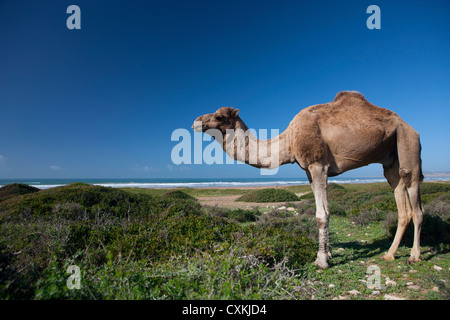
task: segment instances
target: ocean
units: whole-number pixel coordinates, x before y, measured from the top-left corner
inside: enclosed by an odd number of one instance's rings
[[[81,182],[96,185],[117,188],[131,187],[138,188],[175,188],[179,187],[198,188],[238,187],[262,187],[279,186],[302,185],[309,184],[308,178],[274,178],[237,178],[183,179],[0,179],[0,187],[12,183],[21,183],[30,185],[40,189],[47,189],[65,185],[76,182]],[[345,178],[334,177],[329,179],[329,182],[341,184],[350,183],[363,183],[382,182],[387,181],[382,177],[363,177]],[[425,181],[450,181],[450,177],[425,177]]]

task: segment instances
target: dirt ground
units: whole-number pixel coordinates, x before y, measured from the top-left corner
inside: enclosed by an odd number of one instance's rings
[[[277,208],[285,206],[286,202],[261,203],[249,202],[238,202],[235,200],[241,196],[239,195],[235,195],[231,196],[209,197],[196,197],[202,206],[215,206],[229,208],[251,209],[256,207],[259,208]],[[297,204],[301,201],[292,201],[288,203]],[[303,193],[298,193],[295,195],[299,196],[303,195]]]

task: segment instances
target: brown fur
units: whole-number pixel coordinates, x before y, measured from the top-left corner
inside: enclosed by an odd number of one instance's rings
[[[347,171],[374,163],[379,163],[383,165],[385,175],[389,183],[395,190],[395,195],[399,213],[399,225],[395,239],[384,259],[392,260],[409,219],[413,218],[415,225],[415,238],[410,261],[420,261],[420,233],[423,211],[420,199],[419,184],[423,179],[420,154],[421,150],[419,134],[392,111],[378,107],[367,101],[361,93],[344,91],[338,93],[331,102],[311,106],[300,111],[293,119],[286,130],[277,137],[269,140],[280,144],[280,153],[277,165],[288,163],[297,163],[306,173],[311,183],[316,200],[316,214],[319,230],[319,253],[315,264],[324,268],[328,266],[328,219],[329,215],[326,188],[328,176],[335,176]],[[218,129],[225,135],[227,129],[242,128],[246,131],[247,127],[238,115],[239,110],[224,106],[212,114],[207,114],[198,118],[193,126],[194,130],[205,131],[211,128]],[[248,156],[241,160],[248,163]],[[253,166],[261,167],[262,161]],[[197,126],[199,122],[203,123],[201,128]],[[224,143],[224,150],[228,152]],[[249,150],[245,146],[247,155]]]

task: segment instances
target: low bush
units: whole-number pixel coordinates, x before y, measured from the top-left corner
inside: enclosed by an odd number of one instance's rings
[[[347,189],[343,186],[338,184],[333,183],[329,183],[327,186],[327,191],[329,199],[333,199],[341,197],[343,194],[347,193]],[[314,196],[313,192],[309,192],[300,196],[299,198],[303,200],[314,200]]]
[[[424,213],[421,232],[421,243],[424,245],[430,245],[444,249],[450,249],[450,197],[447,193],[436,198],[424,206]],[[389,237],[394,238],[397,227],[398,215],[396,211],[389,213],[384,224],[386,230]],[[414,237],[414,225],[412,220],[411,220],[402,239],[403,243],[411,244]]]
[[[54,262],[42,273],[43,277],[35,283],[34,298],[39,299],[153,299],[186,299],[193,300],[210,299],[214,300],[233,299],[245,300],[252,299],[310,299],[313,295],[317,297],[317,289],[313,288],[306,280],[299,278],[298,273],[287,266],[284,259],[274,265],[270,266],[261,259],[247,253],[243,247],[230,245],[222,249],[220,253],[211,254],[199,252],[189,257],[181,256],[157,263],[150,263],[143,261],[122,260],[109,256],[106,263],[96,268],[84,269],[85,261],[69,260],[63,263]],[[68,275],[65,271],[70,264],[78,264],[84,272],[82,274],[82,284],[80,290],[69,290],[66,285]]]
[[[0,188],[0,202],[13,197],[26,194],[33,193],[40,191],[40,189],[39,189],[25,184],[13,183],[15,184],[6,185]]]
[[[125,192],[121,190],[81,184],[69,185],[5,200],[0,205],[0,299],[32,299],[69,298],[75,299],[156,298],[182,298],[187,296],[183,291],[189,281],[195,289],[189,296],[201,297],[207,285],[201,282],[219,279],[211,274],[205,278],[200,274],[188,279],[179,279],[166,271],[184,264],[194,269],[196,256],[209,256],[229,277],[235,272],[220,262],[231,246],[240,249],[243,255],[253,257],[259,261],[257,265],[268,270],[281,261],[291,267],[298,267],[311,260],[315,250],[315,241],[305,236],[304,230],[281,224],[271,226],[258,224],[259,210],[227,210],[219,214],[200,207],[197,201],[178,193],[158,197]],[[66,288],[67,266],[73,264],[79,266],[83,273],[83,290],[70,291]],[[216,283],[217,288],[222,288],[219,297],[239,297],[246,291],[234,292],[231,287]],[[249,275],[244,273],[233,281],[243,286],[247,280],[239,277]],[[154,275],[150,272],[165,272],[157,267],[163,265],[167,276]],[[257,222],[244,225],[239,222]],[[150,278],[141,275],[146,271]]]
[[[293,193],[289,191],[281,189],[277,189],[269,188],[270,189],[265,189],[253,191],[245,194],[238,198],[236,201],[249,202],[280,202],[299,201],[299,198]]]
[[[301,280],[302,271],[308,269],[316,254],[318,232],[313,199],[306,199],[297,204],[298,214],[281,210],[273,210],[263,214],[257,209],[248,210],[200,207],[197,201],[178,192],[161,196],[79,184],[10,197],[0,203],[0,299],[272,299],[301,298],[305,287]],[[392,237],[395,232],[397,211],[391,205],[392,190],[384,186],[352,191],[341,186],[333,186],[329,189],[331,213],[341,215],[345,212],[357,224],[363,225],[387,216],[385,226]],[[422,233],[422,243],[449,249],[449,230],[450,196],[441,187],[426,189],[424,193],[432,199],[426,204]],[[69,275],[66,271],[69,265],[78,265],[82,273],[82,289],[70,291],[65,284]],[[412,241],[413,236],[411,223],[403,241]],[[303,290],[294,290],[293,286]]]
[[[386,220],[386,229],[392,229],[389,234],[395,233],[396,228],[397,210],[393,189],[388,186],[376,186],[353,191],[349,191],[343,186],[331,183],[328,186],[328,192],[329,208],[331,215],[348,216],[355,224],[363,225],[375,221]],[[450,189],[450,183],[422,183],[420,187],[421,193],[421,197],[425,206],[425,212],[439,211],[438,207],[445,207],[449,200],[448,192]],[[303,201],[297,205],[298,212],[311,214],[315,213],[314,197],[311,192],[300,197]],[[433,219],[438,223],[442,216],[432,218],[433,214],[423,217],[429,225],[434,224]],[[427,209],[427,204],[431,204],[431,208]],[[433,202],[437,199],[441,199],[437,202]],[[447,226],[444,223],[440,225]],[[440,228],[436,226],[434,229]],[[404,238],[408,238],[407,234]]]
[[[434,183],[422,183],[420,186],[420,190],[422,195],[429,194],[435,194],[439,193],[439,194],[450,191],[450,184],[448,183],[442,183],[436,182]]]
[[[346,216],[346,211],[342,205],[333,200],[332,200],[330,201],[329,202],[329,211],[331,215],[338,216]]]
[[[248,240],[246,247],[248,254],[252,255],[262,260],[270,265],[273,265],[285,259],[287,266],[294,269],[299,268],[306,263],[312,262],[316,254],[316,242],[307,236],[301,228],[288,220],[262,226],[260,225],[251,225],[245,228],[245,235]]]
[[[421,183],[420,188],[421,196],[423,204],[427,204],[434,200],[435,199],[441,196],[448,196],[448,192],[450,191],[450,184],[448,183]]]
[[[329,183],[327,187],[328,192],[332,192],[338,190],[342,190],[342,191],[346,190],[344,186],[334,183]]]
[[[287,232],[301,233],[303,235],[317,242],[318,236],[318,229],[316,220],[315,215],[311,215],[306,213],[293,215],[290,211],[276,210],[274,209],[265,214],[263,214],[257,222],[258,227],[262,229],[266,228],[271,227],[281,228]]]
[[[191,196],[184,192],[180,190],[171,190],[169,191],[164,193],[162,197],[166,197],[174,199],[180,199],[191,200],[196,201],[196,198]]]
[[[195,215],[199,215],[201,211],[201,206],[196,200],[184,199],[171,198],[167,198],[160,201],[167,207],[167,214],[173,216]]]
[[[315,203],[314,199],[305,199],[307,200],[302,200],[296,207],[298,213],[301,214],[315,215],[316,211],[315,208]]]
[[[78,183],[66,186],[54,188],[24,195],[22,197],[9,199],[0,203],[0,215],[10,220],[35,217],[50,217],[56,214],[60,214],[77,219],[99,219],[103,216],[111,216],[130,219],[138,216],[151,214],[152,212],[157,213],[169,205],[160,201],[154,197],[147,195],[132,194],[121,190]]]
[[[204,214],[211,216],[225,218],[229,219],[235,222],[243,223],[248,222],[254,222],[258,220],[262,213],[260,212],[258,208],[250,209],[236,209],[224,208],[216,206],[206,206],[203,208]]]
[[[353,222],[357,225],[361,225],[363,226],[375,221],[380,221],[385,219],[386,215],[383,211],[380,210],[375,207],[370,207],[372,208],[365,208],[361,209],[357,215],[351,215],[350,217]]]
[[[233,210],[229,210],[227,216],[228,217],[236,221],[241,223],[248,222],[253,222],[257,220],[261,214],[261,212],[257,209],[248,210],[240,209],[237,209]]]

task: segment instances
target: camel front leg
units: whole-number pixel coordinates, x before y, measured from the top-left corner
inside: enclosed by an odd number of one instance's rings
[[[320,165],[312,165],[308,168],[310,174],[311,186],[314,194],[316,206],[316,219],[319,230],[319,248],[316,261],[313,263],[320,268],[328,268],[329,248],[329,215],[327,193],[327,167]]]

